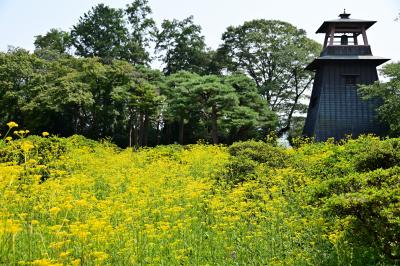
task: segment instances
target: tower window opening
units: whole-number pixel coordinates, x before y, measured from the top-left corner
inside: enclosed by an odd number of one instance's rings
[[[348,43],[348,36],[346,35],[342,35],[341,38],[341,45],[348,45],[349,41]]]
[[[357,83],[357,79],[358,75],[344,75],[344,82],[346,86],[355,86]]]

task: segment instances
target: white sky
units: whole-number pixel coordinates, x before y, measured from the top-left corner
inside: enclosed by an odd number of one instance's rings
[[[257,19],[277,19],[289,22],[298,27],[306,30],[309,37],[321,43],[323,39],[323,35],[314,33],[324,20],[334,19],[345,9],[352,14],[352,18],[375,20],[379,21],[367,32],[374,56],[390,57],[394,61],[400,61],[400,22],[393,21],[400,10],[400,0],[305,0],[301,1],[293,0],[148,0],[153,10],[153,17],[159,25],[163,19],[182,19],[193,14],[195,23],[201,25],[208,47],[217,48],[220,43],[221,35],[229,25],[239,25],[248,20]],[[99,3],[104,3],[113,7],[123,7],[131,1],[125,0],[0,0],[0,51],[6,51],[8,44],[32,50],[35,35],[44,34],[51,28],[60,28],[67,31],[78,21],[79,17],[93,6]]]

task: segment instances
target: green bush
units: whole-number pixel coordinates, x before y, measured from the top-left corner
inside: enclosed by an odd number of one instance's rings
[[[382,141],[376,139],[372,139],[369,143],[364,143],[357,151],[355,155],[355,166],[357,170],[363,172],[370,171],[381,168],[383,169],[387,169],[400,164],[400,139],[389,139]]]
[[[370,246],[375,246],[379,248],[389,257],[395,259],[400,259],[400,247],[399,243],[400,235],[400,167],[397,166],[389,169],[380,169],[367,173],[358,173],[344,178],[340,177],[320,183],[318,186],[322,204],[322,208],[328,217],[339,217],[336,223],[340,223],[345,219],[351,218],[353,221],[351,229],[352,235],[364,234],[363,245]]]
[[[273,145],[260,141],[249,140],[251,141],[238,142],[231,145],[228,150],[231,155],[235,157],[242,158],[247,158],[254,161],[259,163],[263,163],[270,167],[281,168],[285,166],[285,163],[288,158],[283,148],[273,146]]]
[[[323,144],[331,146],[321,156],[320,163],[314,164],[313,171],[309,171],[310,177],[314,180],[313,184],[305,188],[311,204],[321,209],[327,218],[332,222],[329,228],[332,234],[342,234],[342,248],[356,247],[364,250],[374,249],[394,260],[400,259],[400,168],[399,139],[389,139],[383,140],[370,136],[364,136],[358,139],[346,141],[341,145]],[[362,258],[362,253],[357,255]],[[324,150],[321,146],[320,151]]]
[[[228,149],[231,158],[226,166],[226,173],[222,176],[225,181],[233,185],[241,183],[245,181],[257,179],[256,171],[257,167],[263,167],[266,169],[280,168],[284,167],[287,157],[283,149],[266,142],[250,140],[250,141],[237,142],[231,145]]]

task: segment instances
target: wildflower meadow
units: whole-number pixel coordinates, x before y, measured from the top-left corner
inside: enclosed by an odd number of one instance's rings
[[[77,135],[67,138],[60,138],[45,132],[40,136],[30,136],[29,131],[19,129],[17,122],[9,122],[0,142],[0,265],[395,265],[399,263],[400,211],[400,139],[380,140],[372,135],[342,142],[308,143],[299,140],[293,148],[278,147],[273,141],[254,141],[238,142],[230,146],[203,144],[158,146],[154,148],[122,149],[107,141],[93,141]]]

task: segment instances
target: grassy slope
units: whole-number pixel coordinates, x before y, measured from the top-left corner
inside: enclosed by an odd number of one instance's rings
[[[56,264],[89,265],[103,264],[114,265],[281,265],[305,265],[392,264],[377,247],[359,244],[357,240],[346,236],[352,230],[348,216],[327,215],[323,208],[331,205],[314,204],[314,198],[324,198],[325,181],[327,176],[345,176],[356,171],[357,161],[350,159],[362,155],[362,142],[350,142],[343,146],[324,144],[305,145],[295,151],[272,148],[272,152],[263,159],[242,154],[232,157],[226,147],[209,145],[171,146],[140,150],[136,152],[129,149],[120,150],[107,143],[102,144],[77,137],[72,137],[66,140],[35,138],[0,145],[3,161],[0,165],[0,264],[52,265]],[[282,158],[274,157],[278,152],[284,157],[283,164],[274,163]],[[337,195],[346,195],[343,191]]]

